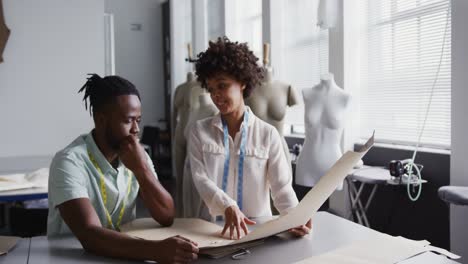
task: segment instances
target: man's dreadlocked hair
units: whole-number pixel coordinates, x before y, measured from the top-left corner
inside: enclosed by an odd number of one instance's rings
[[[79,93],[84,91],[84,95],[83,100],[85,103],[85,107],[88,111],[88,99],[89,101],[89,107],[90,115],[94,115],[98,111],[100,111],[102,106],[106,105],[118,96],[123,95],[136,95],[141,101],[140,96],[138,91],[132,83],[125,79],[121,77],[117,76],[107,76],[102,78],[97,74],[88,74],[91,75],[87,80],[87,81],[79,91]]]
[[[217,74],[224,73],[229,75],[246,86],[243,92],[243,97],[247,98],[255,87],[258,86],[264,77],[264,70],[257,63],[258,59],[248,47],[246,43],[232,42],[226,37],[220,37],[214,42],[209,41],[209,46],[207,50],[198,54],[195,64],[196,74],[198,77],[198,81],[203,85],[201,86],[207,88],[207,79],[211,78]]]

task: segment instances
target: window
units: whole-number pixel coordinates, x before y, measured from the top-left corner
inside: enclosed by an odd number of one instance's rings
[[[224,28],[225,24],[223,20],[224,20],[224,8],[223,1],[217,0],[208,0],[207,5],[207,17],[208,41],[216,41],[218,37],[224,36]]]
[[[186,1],[184,5],[183,4],[184,12],[184,19],[183,17],[184,25],[184,31],[185,35],[184,38],[188,46],[189,43],[193,57],[196,57],[196,54],[193,54],[193,47],[192,26],[192,1]],[[185,63],[185,71],[187,72],[191,72],[193,71],[192,67],[194,67],[189,63]],[[187,52],[185,56],[183,57],[188,58],[188,51],[189,53],[188,49]]]
[[[233,41],[238,41],[242,43],[247,43],[249,47],[260,60],[261,61],[263,56],[262,53],[262,0],[236,0],[231,2],[231,5],[226,8],[226,12],[232,12],[233,15],[230,23],[228,35]]]
[[[249,47],[260,60],[261,61],[263,57],[262,50],[262,0],[241,0],[236,0],[238,7],[239,12],[237,12],[238,15],[237,20],[239,27],[238,41],[243,42],[248,42]]]
[[[281,80],[288,82],[297,90],[302,100],[302,89],[312,87],[320,82],[320,75],[328,72],[328,30],[320,29],[317,25],[317,1],[303,0],[283,0],[283,5],[282,42],[282,65],[281,69],[276,69],[281,72]],[[304,126],[304,106],[302,103],[287,110],[286,125]]]
[[[360,113],[361,129],[360,134],[362,138],[367,138],[372,130],[376,129],[376,141],[391,143],[414,145],[417,141],[425,116],[427,106],[430,100],[430,93],[439,68],[439,62],[442,57],[437,83],[435,83],[432,102],[424,132],[421,141],[421,145],[429,147],[450,148],[451,108],[451,39],[450,0],[367,0],[361,2],[360,11],[360,17],[364,18],[365,32],[363,36],[361,58],[361,84]]]

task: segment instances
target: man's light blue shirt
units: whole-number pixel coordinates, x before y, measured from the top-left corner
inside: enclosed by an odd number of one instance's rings
[[[107,227],[108,223],[100,186],[101,176],[97,169],[91,160],[88,151],[93,155],[104,176],[107,196],[107,209],[112,219],[113,225],[117,223],[124,199],[126,198],[125,210],[122,218],[121,225],[136,218],[136,200],[139,190],[139,185],[133,173],[129,170],[120,161],[117,170],[107,161],[97,146],[91,133],[84,135],[80,136],[64,149],[56,154],[52,161],[50,168],[49,183],[49,208],[47,228],[47,235],[50,236],[72,233],[69,228],[63,220],[57,206],[68,201],[79,198],[88,198],[95,210],[100,220],[103,227]],[[157,178],[151,159],[147,155],[147,160],[156,178]],[[129,193],[127,197],[129,175],[131,178],[131,185]]]

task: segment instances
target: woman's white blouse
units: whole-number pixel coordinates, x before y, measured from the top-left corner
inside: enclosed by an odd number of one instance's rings
[[[272,216],[270,204],[270,188],[274,204],[281,214],[285,214],[297,205],[298,201],[292,187],[292,172],[285,156],[280,136],[275,128],[255,116],[247,106],[246,108],[249,113],[245,152],[243,182],[243,194],[242,211],[248,217]],[[226,208],[233,205],[237,205],[237,196],[239,149],[243,124],[234,139],[229,136],[230,163],[226,193],[222,190],[222,182],[225,158],[225,153],[223,141],[223,128],[220,113],[216,116],[201,120],[194,125],[189,138],[188,156],[194,184],[213,217],[224,214]]]

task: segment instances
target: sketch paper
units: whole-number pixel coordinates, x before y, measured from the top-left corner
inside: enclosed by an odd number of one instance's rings
[[[9,236],[0,236],[0,255],[2,255],[6,254],[16,245],[20,238],[19,237]]]
[[[49,168],[42,168],[37,170],[30,173],[22,174],[0,175],[0,191],[9,191],[22,189],[35,188],[33,187],[40,188],[47,188],[48,186]]]
[[[374,141],[374,136],[372,136],[359,152],[350,151],[346,152],[319,181],[300,202],[297,207],[293,209],[286,215],[260,225],[247,235],[238,240],[230,240],[220,237],[222,228],[215,224],[199,219],[176,219],[174,225],[170,227],[161,227],[152,219],[139,219],[122,226],[122,232],[138,237],[151,240],[161,240],[176,235],[184,236],[198,243],[200,248],[212,248],[230,245],[240,244],[265,238],[304,224],[313,217],[320,207],[329,197],[345,178],[352,170],[354,165],[357,164],[372,146]]]
[[[220,236],[222,229],[219,225],[200,219],[192,218],[177,218],[171,227],[161,227],[153,218],[144,218],[142,219],[137,219],[121,227],[121,231],[129,235],[141,238],[153,240],[162,240],[176,235],[180,235],[198,243],[200,248],[209,247],[217,245],[227,245],[233,241]]]
[[[294,264],[301,264],[324,263],[333,264],[337,263],[344,264],[366,264],[373,263],[390,264],[397,263],[432,249],[428,241],[416,241],[400,237],[395,237],[382,233],[378,233],[380,234],[370,239],[355,242],[332,251],[297,262]]]

